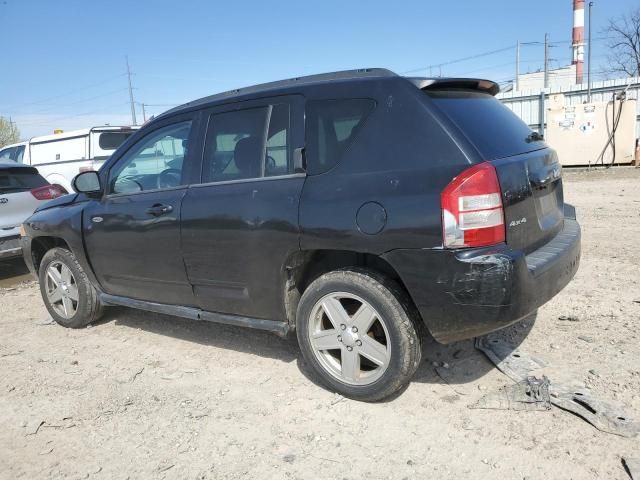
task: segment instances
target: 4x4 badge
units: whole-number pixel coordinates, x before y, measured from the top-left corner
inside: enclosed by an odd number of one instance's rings
[[[521,218],[523,219],[515,220],[510,222],[509,227],[514,227],[527,222],[527,221],[526,217]]]

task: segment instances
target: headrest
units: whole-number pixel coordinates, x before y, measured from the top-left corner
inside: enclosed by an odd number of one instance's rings
[[[234,160],[237,167],[244,177],[249,177],[258,176],[260,172],[260,165],[262,144],[259,137],[246,137],[237,142],[234,151]]]

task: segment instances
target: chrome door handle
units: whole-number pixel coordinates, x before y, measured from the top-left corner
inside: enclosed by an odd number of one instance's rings
[[[146,213],[155,216],[159,216],[167,214],[173,211],[173,207],[170,205],[156,204],[146,210]]]

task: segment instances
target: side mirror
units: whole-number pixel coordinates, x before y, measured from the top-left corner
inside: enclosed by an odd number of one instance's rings
[[[97,194],[103,192],[100,183],[100,179],[98,173],[94,171],[87,171],[79,174],[74,178],[72,182],[72,186],[75,191],[79,193],[92,194]]]

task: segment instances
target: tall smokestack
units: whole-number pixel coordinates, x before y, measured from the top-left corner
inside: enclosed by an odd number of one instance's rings
[[[583,83],[584,51],[584,26],[585,20],[584,7],[584,0],[573,0],[573,9],[574,17],[573,24],[572,41],[573,57],[572,64],[576,66],[576,83],[579,84]]]

